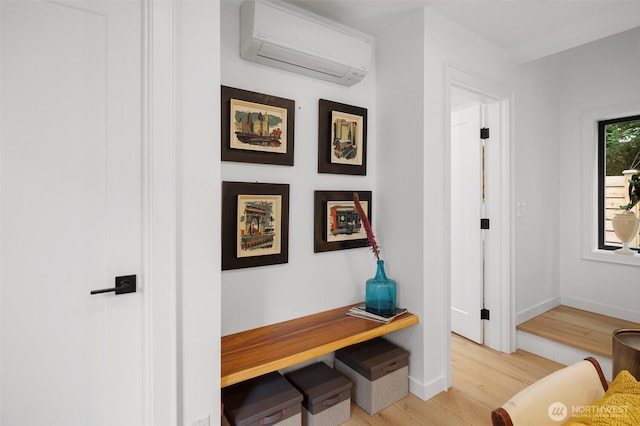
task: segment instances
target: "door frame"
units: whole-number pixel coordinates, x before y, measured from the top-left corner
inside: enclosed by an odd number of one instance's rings
[[[515,301],[514,234],[514,217],[512,205],[514,187],[511,174],[514,149],[509,145],[512,138],[512,127],[510,110],[513,103],[513,94],[511,90],[500,83],[480,77],[451,65],[447,65],[445,73],[445,137],[447,142],[445,148],[445,176],[451,177],[451,118],[450,114],[452,105],[451,98],[452,86],[480,94],[495,101],[499,111],[499,132],[500,137],[499,168],[499,206],[492,220],[496,242],[495,246],[498,253],[496,264],[498,270],[495,274],[498,282],[487,282],[485,289],[486,307],[491,310],[491,319],[485,322],[485,345],[505,353],[512,353],[515,349]],[[447,388],[451,386],[451,347],[450,332],[451,328],[450,309],[446,309],[446,320],[447,327],[446,340],[446,365]],[[446,250],[446,288],[447,306],[451,305],[451,254]],[[450,240],[451,217],[447,215],[446,241]],[[445,205],[450,205],[451,191],[448,186],[445,190]]]
[[[144,278],[142,290],[143,297],[144,341],[144,404],[145,426],[179,424],[178,411],[177,331],[178,317],[177,276],[177,225],[176,167],[175,106],[175,0],[142,0],[143,32],[143,168],[143,270]]]

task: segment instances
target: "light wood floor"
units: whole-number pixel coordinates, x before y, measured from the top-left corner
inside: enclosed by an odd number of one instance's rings
[[[563,365],[520,350],[513,354],[504,354],[467,340],[452,333],[452,386],[447,392],[443,392],[425,402],[412,394],[388,408],[371,416],[352,403],[351,420],[344,425],[353,426],[359,425],[392,426],[426,426],[491,425],[490,414],[491,410],[499,406],[520,390],[536,380],[564,366]]]
[[[610,358],[612,357],[612,332],[617,329],[624,328],[640,328],[640,324],[561,305],[517,326],[517,329],[523,331],[595,354]]]

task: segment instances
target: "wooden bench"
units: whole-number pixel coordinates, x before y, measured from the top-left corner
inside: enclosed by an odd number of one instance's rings
[[[345,314],[354,304],[343,307],[233,334],[223,336],[221,340],[221,387],[225,387],[239,382],[300,363],[335,351],[341,348],[390,333],[419,323],[419,316],[408,312],[396,318],[387,324],[349,316]]]

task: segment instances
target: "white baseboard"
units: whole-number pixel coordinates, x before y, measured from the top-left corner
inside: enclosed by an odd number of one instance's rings
[[[556,296],[518,313],[517,312],[516,324],[520,324],[533,318],[561,304],[561,300],[560,296]]]
[[[577,298],[566,296],[562,296],[561,301],[562,304],[567,306],[616,318],[640,323],[640,311],[634,311],[614,306]]]
[[[593,357],[598,360],[605,376],[608,381],[612,381],[612,363],[611,359],[597,355],[556,342],[539,337],[532,334],[521,331],[517,331],[516,338],[518,348],[523,350],[566,365],[570,365],[587,357]]]
[[[425,401],[429,399],[442,392],[447,390],[445,381],[444,377],[438,378],[434,380],[427,384],[422,383],[418,381],[411,377],[409,377],[409,391],[421,399]]]

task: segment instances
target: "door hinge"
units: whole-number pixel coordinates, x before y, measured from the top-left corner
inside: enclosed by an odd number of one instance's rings
[[[489,139],[489,128],[481,128],[480,131],[480,138],[483,140]]]
[[[483,320],[489,320],[490,318],[490,311],[487,309],[483,308],[482,310],[481,308],[480,319]]]
[[[486,218],[481,218],[480,221],[480,229],[490,229],[490,219]]]

